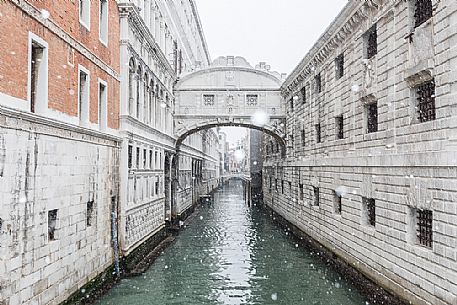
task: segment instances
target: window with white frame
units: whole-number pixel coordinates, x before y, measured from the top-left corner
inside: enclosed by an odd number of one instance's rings
[[[28,94],[30,102],[30,111],[34,113],[43,111],[47,106],[48,82],[48,52],[47,43],[37,36],[31,33],[29,35],[29,79]]]
[[[79,80],[78,87],[79,85],[78,98],[78,110],[79,120],[81,125],[87,125],[89,121],[89,96],[90,78],[89,71],[84,68],[80,66],[78,70],[79,70]]]
[[[99,129],[103,131],[106,130],[107,126],[107,87],[106,83],[100,80],[99,81],[99,88],[98,109],[99,125]]]
[[[108,44],[108,0],[100,0],[99,11],[99,33],[100,41],[106,45]]]
[[[89,30],[90,30],[90,0],[79,0],[79,20],[81,24]]]

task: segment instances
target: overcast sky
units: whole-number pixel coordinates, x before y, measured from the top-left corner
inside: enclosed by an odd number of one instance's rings
[[[225,55],[244,56],[254,67],[259,61],[264,61],[271,65],[272,69],[281,73],[290,73],[342,9],[349,0],[195,0],[199,12],[210,53],[212,59]]]
[[[203,27],[210,54],[213,60],[219,56],[225,56],[229,55],[245,57],[252,66],[262,61],[266,62],[276,71],[289,74],[306,54],[348,1],[349,0],[196,0],[197,6]],[[234,143],[245,134],[246,130],[228,127],[223,129],[227,134],[229,142]]]

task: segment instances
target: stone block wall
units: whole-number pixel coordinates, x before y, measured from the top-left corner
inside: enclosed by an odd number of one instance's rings
[[[1,285],[0,300],[7,300],[7,305],[26,304],[58,304],[63,301],[72,293],[102,272],[113,263],[113,251],[111,243],[111,208],[112,200],[116,201],[118,182],[118,150],[117,141],[110,137],[81,132],[69,126],[56,126],[56,123],[30,115],[13,113],[5,114],[3,111],[0,115],[1,170],[0,177],[0,281]],[[50,213],[53,209],[57,212],[53,240],[50,234]]]
[[[457,300],[457,194],[456,190],[457,180],[457,116],[454,59],[456,55],[455,36],[457,5],[454,1],[432,1],[432,17],[418,27],[414,27],[415,1],[351,1],[285,82],[282,90],[287,106],[287,157],[283,161],[277,152],[266,145],[267,159],[264,165],[264,201],[282,216],[338,255],[379,284],[413,304],[455,304]],[[435,116],[421,123],[418,86],[433,79],[435,84],[434,102]],[[432,241],[430,246],[422,245],[418,239],[419,233],[418,212],[431,211]],[[367,33],[375,24],[377,31],[377,54],[367,59]],[[377,131],[369,131],[367,106],[377,102]],[[337,57],[344,54],[343,74],[338,76]],[[371,223],[367,199],[374,199],[374,219]],[[321,91],[316,87],[319,76],[321,80]],[[318,138],[316,124],[320,126],[320,142]],[[339,138],[339,128],[342,124],[343,137]],[[273,140],[267,138],[265,144]]]

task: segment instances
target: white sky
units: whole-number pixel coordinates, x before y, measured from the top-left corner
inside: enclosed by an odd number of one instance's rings
[[[197,6],[202,23],[211,58],[213,60],[219,56],[225,56],[229,55],[245,57],[252,66],[262,61],[267,62],[273,70],[282,73],[290,73],[306,54],[348,1],[349,0],[196,0]],[[231,127],[221,129],[227,133],[227,138],[230,143],[234,143],[246,134],[246,129]]]
[[[260,61],[264,61],[271,65],[272,69],[281,73],[290,73],[342,9],[349,0],[196,0],[197,6],[212,60],[220,56],[232,55],[245,57],[253,67]]]

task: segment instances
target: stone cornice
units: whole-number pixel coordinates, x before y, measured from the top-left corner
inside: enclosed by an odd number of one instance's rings
[[[83,44],[72,37],[54,22],[53,23],[52,18],[43,19],[41,12],[32,5],[26,1],[22,0],[10,0],[13,4],[17,6],[25,14],[26,14],[44,27],[52,33],[57,36],[70,46],[97,66],[102,70],[112,77],[118,81],[120,81],[120,77],[118,71],[117,71],[106,63],[104,62]]]
[[[197,26],[202,42],[206,57],[207,61],[207,64],[210,65],[211,63],[211,59],[208,48],[206,40],[204,34],[203,28],[201,22],[196,5],[194,0],[189,0],[195,20],[196,20]]]
[[[173,68],[168,61],[165,55],[159,46],[150,32],[148,28],[141,17],[138,8],[132,3],[118,3],[121,17],[128,17],[129,25],[134,28],[138,38],[142,43],[147,42],[150,50],[148,51],[153,57],[158,64],[161,69],[167,71],[172,79],[172,83],[176,82],[177,77]]]
[[[321,66],[328,58],[331,53],[341,45],[347,45],[347,41],[359,28],[363,21],[371,17],[378,16],[378,18],[387,14],[390,8],[395,6],[403,0],[395,0],[392,2],[386,2],[386,0],[351,0],[330,25],[285,81],[281,88],[281,94],[285,97],[298,90],[298,88],[302,81],[313,75],[317,69],[315,68]],[[382,12],[379,14],[374,14],[378,12]]]

